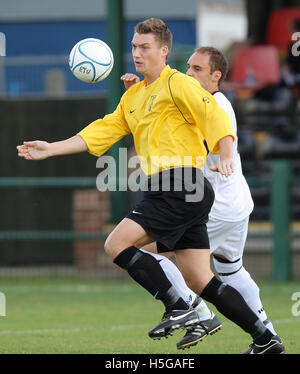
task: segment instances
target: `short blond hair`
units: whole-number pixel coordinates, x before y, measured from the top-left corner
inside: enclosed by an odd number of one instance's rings
[[[166,45],[168,48],[170,53],[172,46],[172,42],[173,36],[171,32],[168,28],[166,24],[161,19],[155,18],[150,18],[141,22],[136,25],[134,31],[135,33],[144,34],[152,33],[159,44],[161,46]]]

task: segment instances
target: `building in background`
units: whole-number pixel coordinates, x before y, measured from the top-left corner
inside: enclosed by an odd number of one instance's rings
[[[196,45],[211,45],[223,51],[227,50],[234,43],[244,41],[247,37],[247,29],[248,25],[246,8],[244,0],[221,0],[217,1],[201,0],[197,0],[197,7],[196,32]]]
[[[69,0],[54,0],[50,2],[42,2],[38,0],[28,0],[24,1],[13,0],[0,3],[0,30],[6,37],[6,59],[0,63],[0,95],[15,97],[26,95],[42,95],[61,96],[85,92],[91,94],[105,93],[107,86],[106,81],[96,85],[87,85],[79,81],[71,75],[68,69],[68,55],[74,44],[83,38],[93,37],[106,40],[106,21],[107,15],[106,0],[87,0],[83,2],[76,2]],[[223,50],[228,45],[236,39],[241,40],[246,34],[246,21],[244,0],[212,0],[208,1],[192,0],[183,1],[179,0],[166,1],[154,0],[150,2],[145,0],[124,0],[124,6],[125,30],[124,34],[125,58],[125,70],[134,72],[130,54],[132,32],[135,24],[143,19],[151,17],[159,17],[165,20],[172,31],[174,36],[174,48],[170,58],[170,64],[184,70],[186,55],[192,51],[197,45],[213,44]]]
[[[103,249],[99,248],[97,243],[111,227],[109,199],[102,199],[100,209],[93,198],[98,195],[94,189],[85,196],[80,191],[94,186],[95,176],[98,172],[91,157],[84,153],[75,156],[49,159],[42,163],[23,162],[16,158],[15,146],[25,139],[63,139],[77,133],[83,126],[107,113],[107,86],[113,79],[107,79],[97,84],[86,84],[76,79],[68,68],[68,55],[74,44],[87,37],[96,37],[106,41],[107,0],[86,0],[82,2],[67,0],[53,0],[49,2],[37,0],[11,0],[0,2],[0,38],[5,41],[5,57],[0,57],[0,100],[1,126],[0,147],[2,156],[0,185],[1,189],[0,244],[0,274],[3,267],[40,266],[65,264],[83,266],[86,260],[102,270],[110,271],[103,257]],[[271,278],[273,246],[276,242],[281,254],[284,245],[292,247],[291,254],[294,278],[299,278],[300,261],[299,240],[300,198],[299,187],[300,165],[300,95],[286,101],[287,105],[278,105],[268,99],[266,104],[261,96],[274,92],[272,86],[260,93],[260,97],[255,97],[253,88],[243,87],[244,77],[235,82],[231,73],[228,82],[242,84],[240,92],[233,97],[234,108],[238,117],[239,134],[239,149],[243,163],[244,173],[248,180],[255,203],[255,208],[251,218],[246,260],[250,272],[261,278]],[[188,55],[199,45],[213,45],[225,52],[234,45],[242,46],[247,38],[261,44],[267,44],[268,20],[273,11],[283,6],[300,7],[300,0],[151,0],[124,0],[124,54],[126,63],[124,70],[133,72],[134,68],[131,62],[130,45],[134,25],[145,18],[158,17],[164,19],[174,34],[174,47],[169,60],[170,65],[184,71]],[[272,178],[277,166],[273,162],[273,158],[289,158],[287,165],[293,172],[293,183],[288,191],[289,178]],[[282,223],[283,210],[290,211],[290,218],[294,224],[292,230]],[[281,220],[276,220],[272,215],[275,200],[283,208],[277,209]],[[94,211],[106,213],[107,222],[99,229],[100,217]],[[256,58],[266,70],[271,71],[264,58]],[[130,202],[128,196],[120,196],[119,201]],[[275,237],[275,233],[285,241],[283,246]],[[245,68],[238,57],[238,70]],[[276,263],[282,267],[282,258],[277,256]],[[288,193],[280,193],[283,182]],[[285,232],[273,228],[274,221]],[[126,146],[131,147],[131,138],[127,137]],[[88,178],[88,185],[81,183],[84,177]],[[242,60],[248,65],[250,58]],[[75,177],[72,183],[68,177]],[[285,199],[291,201],[285,205]],[[274,199],[275,186],[277,194]]]

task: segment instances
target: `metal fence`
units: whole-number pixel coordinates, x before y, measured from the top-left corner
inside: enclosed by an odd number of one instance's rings
[[[70,71],[68,64],[68,56],[34,56],[12,57],[5,57],[0,58],[0,96],[15,98],[26,96],[41,97],[74,95],[78,94],[83,95],[104,94],[107,89],[107,81],[104,81],[99,84],[87,84],[76,79]]]
[[[110,219],[110,196],[108,192],[100,192],[95,188],[96,178],[0,178],[1,199],[5,199],[5,191],[23,191],[21,197],[16,197],[16,205],[19,198],[26,199],[26,206],[23,212],[17,210],[8,224],[0,232],[0,275],[71,274],[109,278],[121,277],[125,274],[114,266],[104,251],[103,247],[105,239],[114,226]],[[271,221],[259,221],[250,220],[248,237],[245,249],[244,263],[250,273],[258,279],[276,279],[283,280],[300,278],[300,222],[291,222],[289,213],[292,202],[289,198],[282,199],[282,188],[286,188],[290,191],[293,186],[300,186],[300,177],[293,177],[290,181],[288,175],[283,175],[284,170],[288,170],[289,162],[273,161],[273,170],[271,176],[258,178],[252,177],[247,179],[251,189],[256,186],[270,186],[271,196]],[[133,201],[133,197],[128,194],[127,198]]]
[[[0,97],[8,97],[13,98],[24,97],[47,97],[52,96],[59,97],[85,95],[104,95],[107,91],[107,79],[97,84],[88,84],[80,81],[74,77],[69,68],[68,61],[68,55],[44,55],[42,56],[28,56],[6,57],[0,57]],[[176,45],[169,61],[172,66],[176,66],[180,70],[185,71],[187,58],[193,49],[193,47]],[[124,57],[124,72],[135,72],[131,54],[127,53]]]

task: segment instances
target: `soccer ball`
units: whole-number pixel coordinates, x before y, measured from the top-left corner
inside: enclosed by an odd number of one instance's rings
[[[72,49],[69,56],[69,66],[75,77],[82,81],[89,83],[95,83],[104,80],[110,73],[113,67],[114,61],[113,54],[110,48],[106,43],[99,39],[91,38],[80,40]]]

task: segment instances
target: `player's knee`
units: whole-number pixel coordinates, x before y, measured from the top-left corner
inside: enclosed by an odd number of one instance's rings
[[[189,276],[185,275],[184,279],[188,287],[189,288],[197,294],[201,294],[203,290],[209,282],[213,276],[213,274],[212,272],[208,272],[205,274],[196,274]]]
[[[109,236],[106,240],[104,244],[104,249],[107,254],[113,259],[121,252],[125,249],[124,245],[122,246],[113,236]]]
[[[217,255],[213,255],[213,261],[214,267],[216,271],[220,277],[233,275],[240,271],[242,269],[243,265],[242,259],[240,258],[234,261],[231,261]]]
[[[104,249],[107,254],[110,255],[110,254],[112,250],[112,246],[111,248],[110,242],[107,238],[104,244]]]

